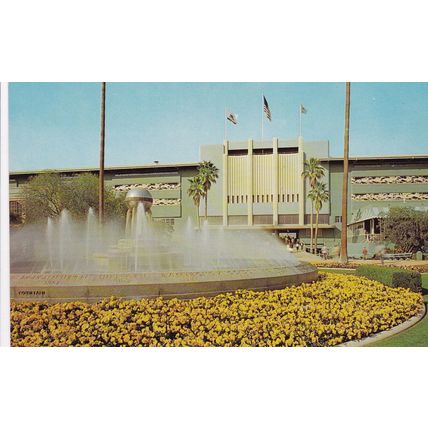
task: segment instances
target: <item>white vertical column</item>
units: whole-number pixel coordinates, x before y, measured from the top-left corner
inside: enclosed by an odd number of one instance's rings
[[[247,208],[247,220],[248,226],[253,226],[253,140],[249,138],[248,143],[247,168],[247,193],[248,197]]]
[[[0,258],[0,345],[6,347],[10,347],[10,265],[9,242],[9,178],[8,135],[8,83],[1,83],[0,94],[0,103],[1,107],[0,118],[0,136],[1,140],[0,167],[0,205],[2,208],[0,215],[0,244],[1,245]]]
[[[272,163],[273,161],[272,170],[273,176],[272,187],[273,199],[272,203],[273,221],[273,225],[278,225],[278,211],[279,179],[279,170],[278,165],[279,161],[278,150],[278,138],[273,138],[273,154]]]
[[[228,224],[228,147],[229,145],[227,140],[224,141],[223,150],[223,196],[223,226],[227,226]]]
[[[304,165],[305,157],[303,147],[303,137],[299,135],[298,142],[298,153],[299,157],[298,162],[298,176],[299,204],[299,225],[304,225],[305,207],[305,181],[302,176]]]

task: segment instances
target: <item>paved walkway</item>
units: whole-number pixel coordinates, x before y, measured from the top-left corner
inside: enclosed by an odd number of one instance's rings
[[[298,258],[299,260],[307,262],[316,263],[320,262],[323,260],[322,258],[318,256],[305,251],[301,251],[297,252],[298,251],[292,251],[292,254]]]

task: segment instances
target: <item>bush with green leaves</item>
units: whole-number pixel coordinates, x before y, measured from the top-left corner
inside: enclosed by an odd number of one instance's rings
[[[396,250],[404,252],[416,252],[424,249],[425,246],[428,246],[428,212],[417,210],[411,207],[392,207],[387,214],[383,217],[382,222],[385,238],[395,244]]]
[[[98,179],[97,175],[89,173],[80,174],[70,178],[64,177],[57,173],[46,172],[33,177],[28,182],[23,189],[22,193],[26,223],[35,223],[46,220],[49,217],[53,218],[59,215],[63,209],[67,209],[74,218],[78,219],[82,219],[86,218],[88,210],[91,206],[97,213],[98,207]],[[125,194],[118,194],[110,187],[105,187],[105,216],[106,220],[124,217],[126,209],[124,202]]]
[[[363,276],[370,279],[375,280],[394,288],[398,287],[410,289],[412,291],[422,293],[422,281],[421,274],[418,272],[405,270],[403,269],[372,265],[365,265],[357,268],[356,271],[356,275]]]

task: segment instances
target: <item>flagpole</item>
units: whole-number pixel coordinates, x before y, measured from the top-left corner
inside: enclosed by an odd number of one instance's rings
[[[299,109],[299,136],[302,137],[302,109],[300,104]]]
[[[262,92],[261,114],[261,142],[263,142],[263,134],[264,128],[263,130],[264,122],[264,95]]]
[[[226,117],[227,113],[227,109],[225,106],[224,117],[224,141],[226,141],[227,137],[226,132],[227,134],[227,119]]]

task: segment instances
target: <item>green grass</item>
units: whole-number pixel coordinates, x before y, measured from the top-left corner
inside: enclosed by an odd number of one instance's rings
[[[339,269],[325,268],[321,268],[320,267],[319,272],[326,272],[340,274],[355,274],[355,269],[350,270],[348,269]]]
[[[425,318],[414,326],[408,329],[391,337],[367,346],[374,347],[419,347],[428,346],[428,315],[424,317]],[[428,274],[422,274],[422,284],[424,295],[424,302],[428,304]],[[320,271],[348,274],[354,273],[354,271],[334,269],[320,269]]]

